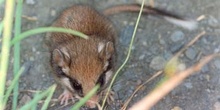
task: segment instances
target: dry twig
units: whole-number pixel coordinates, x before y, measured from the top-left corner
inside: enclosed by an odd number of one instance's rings
[[[154,74],[151,78],[147,80],[142,84],[136,88],[136,89],[133,93],[127,100],[124,104],[122,108],[120,109],[122,110],[126,110],[127,107],[129,103],[137,92],[145,85],[149,82],[156,78],[157,77],[162,74],[162,71],[158,71],[158,72]]]
[[[140,101],[131,107],[129,110],[148,110],[154,105],[167,94],[177,86],[185,79],[191,75],[195,72],[200,71],[203,66],[209,62],[209,61],[218,56],[219,58],[220,54],[220,53],[216,54],[212,54],[205,57],[198,63],[179,73],[178,73],[162,84],[153,91],[148,95]]]
[[[133,93],[127,100],[124,104],[122,108],[121,109],[121,110],[125,110],[127,107],[129,103],[133,97],[136,93],[137,92],[138,92],[140,88],[141,88],[150,81],[157,77],[158,76],[163,72],[161,71],[157,72],[156,74],[146,81],[136,89]],[[186,45],[177,53],[175,55],[171,60],[174,58],[178,57],[188,48],[192,45],[207,32],[204,31],[199,34],[192,40]]]
[[[37,17],[32,17],[24,15],[22,15],[22,18],[24,18],[31,21],[37,21],[38,20]]]
[[[174,57],[179,57],[186,49],[192,45],[201,37],[207,32],[204,31],[199,34],[192,40],[186,45],[177,53],[176,53]]]

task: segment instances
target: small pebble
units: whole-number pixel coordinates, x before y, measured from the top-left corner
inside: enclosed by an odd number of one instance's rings
[[[178,106],[176,106],[171,109],[172,110],[184,110]]]
[[[192,83],[187,82],[183,84],[185,85],[184,86],[188,89],[192,89],[193,88]]]
[[[122,85],[121,84],[117,84],[112,87],[115,92],[117,92],[121,90],[122,89]]]
[[[209,44],[209,43],[207,39],[208,38],[203,37],[202,40],[203,43],[205,44]]]
[[[209,82],[210,80],[210,75],[205,75],[206,80]]]
[[[32,55],[29,59],[30,61],[34,61],[35,60],[33,56]]]
[[[178,66],[178,70],[181,71],[182,71],[186,69],[186,65],[184,63],[180,63]]]
[[[214,53],[219,53],[220,51],[219,47],[218,49],[217,47],[214,51]]]
[[[159,56],[157,56],[153,58],[150,64],[151,65],[149,66],[155,70],[160,70],[164,68],[166,61],[163,57]]]
[[[167,60],[168,60],[172,58],[173,54],[169,52],[165,51],[164,50],[163,57]]]
[[[10,86],[12,81],[11,80],[7,80],[6,83],[6,87]]]
[[[215,67],[218,69],[220,69],[220,59],[216,59],[214,62]]]
[[[219,21],[215,18],[212,16],[210,16],[208,20],[208,24],[213,27],[215,27],[219,26]]]
[[[191,60],[195,59],[197,52],[196,50],[192,48],[188,48],[185,53],[186,57],[190,59]]]
[[[162,45],[166,45],[166,43],[163,39],[159,39],[159,43]]]
[[[183,32],[181,31],[174,31],[171,36],[171,40],[174,42],[176,42],[184,39],[184,35],[185,36]]]
[[[51,10],[51,16],[56,16],[56,11],[55,10]]]
[[[143,53],[140,57],[139,55],[139,60],[143,60],[145,56]]]
[[[26,4],[33,5],[36,3],[35,0],[26,0]]]
[[[143,83],[142,82],[139,78],[136,82],[138,86],[139,85]]]
[[[184,46],[184,42],[177,42],[175,43],[170,46],[170,50],[172,53],[176,53],[177,52]]]
[[[28,95],[24,94],[19,101],[19,103],[18,107],[20,107],[31,101],[31,97]]]
[[[203,74],[204,73],[205,73],[209,71],[209,69],[207,65],[204,65],[201,70]]]
[[[34,47],[32,47],[32,52],[36,52],[36,48]]]
[[[147,46],[147,43],[148,42],[144,41],[142,42],[143,46]]]

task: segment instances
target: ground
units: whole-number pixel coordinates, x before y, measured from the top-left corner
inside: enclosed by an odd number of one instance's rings
[[[197,62],[204,56],[213,53],[220,52],[220,1],[218,0],[155,0],[155,6],[161,8],[195,19],[202,15],[206,16],[203,20],[199,21],[199,26],[197,30],[189,31],[169,23],[164,20],[149,16],[142,16],[132,50],[132,54],[128,62],[125,67],[120,73],[113,87],[115,100],[115,104],[109,105],[108,110],[118,110],[126,99],[131,95],[137,86],[148,79],[159,70],[162,69],[164,63],[168,61],[175,53],[191,40],[191,39],[204,30],[207,33],[185,52],[181,56],[181,62],[185,64],[188,67]],[[220,58],[216,58],[208,64],[202,68],[202,70],[191,76],[155,105],[152,109],[153,110],[220,110],[220,71]],[[26,73],[21,77],[20,84],[20,90],[23,91],[19,96],[19,105],[26,103],[33,95],[28,92],[24,92],[24,90],[44,90],[54,83],[49,64],[49,54],[47,46],[45,44],[45,34],[38,34],[26,39],[21,42],[21,64],[27,66]],[[101,11],[107,7],[119,4],[124,4],[133,3],[136,1],[130,0],[59,0],[24,0],[23,16],[26,16],[38,19],[36,20],[32,20],[25,18],[22,19],[22,32],[33,28],[50,26],[51,24],[63,9],[75,4],[89,4]],[[121,65],[125,58],[136,20],[138,14],[126,13],[114,15],[109,17],[113,22],[118,32],[119,37],[118,38],[119,44],[117,45],[118,53],[118,58],[117,65]],[[138,92],[130,103],[130,107],[132,105],[150,92],[154,88],[161,77],[159,77],[147,84]],[[58,87],[53,98],[56,99],[62,90],[61,87]],[[55,106],[50,107],[50,110],[58,109],[60,107],[57,102]],[[10,83],[12,71],[9,72],[7,84]],[[68,110],[70,106],[61,109]],[[13,57],[9,62],[13,63]],[[1,17],[3,12],[0,11]]]

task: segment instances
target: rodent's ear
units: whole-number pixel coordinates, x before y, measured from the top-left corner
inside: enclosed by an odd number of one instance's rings
[[[52,55],[54,63],[55,63],[59,66],[63,67],[69,64],[70,60],[70,56],[66,49],[64,48],[60,49],[57,49],[53,50],[53,55]]]
[[[101,42],[100,44],[99,42],[98,49],[98,50],[100,58],[102,58],[106,60],[108,60],[110,57],[111,59],[111,57],[114,52],[114,47],[113,42],[109,42],[105,43],[105,44]]]

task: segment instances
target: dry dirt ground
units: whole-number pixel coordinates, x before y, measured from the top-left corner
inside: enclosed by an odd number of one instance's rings
[[[115,94],[115,103],[109,106],[107,110],[118,110],[126,99],[131,95],[137,86],[151,77],[156,72],[161,69],[166,62],[180,49],[186,44],[195,36],[202,31],[205,30],[207,33],[192,46],[185,51],[181,56],[181,62],[185,64],[188,67],[195,63],[204,56],[213,53],[220,52],[220,1],[218,0],[155,0],[155,6],[161,8],[195,19],[201,15],[205,15],[205,19],[199,21],[199,28],[193,31],[189,31],[173,25],[155,17],[147,16],[142,16],[138,29],[130,59],[126,66],[118,77],[113,87]],[[220,59],[217,58],[205,66],[201,71],[186,79],[181,85],[176,88],[152,108],[152,110],[220,110],[220,63]],[[20,82],[20,90],[43,90],[47,88],[55,82],[50,74],[51,72],[49,64],[49,55],[47,47],[45,44],[45,34],[38,34],[26,39],[21,42],[21,49],[22,65],[24,65],[28,68],[26,74],[22,75]],[[134,3],[134,0],[26,0],[24,2],[23,15],[26,16],[38,19],[36,20],[32,20],[25,18],[22,19],[22,31],[24,31],[35,28],[49,26],[63,9],[75,4],[88,4],[94,7],[98,10],[102,10],[107,7],[119,4],[123,4]],[[114,15],[109,17],[113,22],[118,31],[119,38],[118,39],[119,43],[117,47],[118,51],[118,59],[117,64],[120,65],[125,58],[132,33],[138,14],[125,13]],[[147,84],[138,92],[131,102],[130,106],[147,94],[154,88],[161,77],[159,77]],[[28,92],[21,92],[19,96],[19,106],[29,101],[33,96],[33,94]],[[62,93],[61,87],[58,87],[53,98],[56,99],[61,91]],[[50,110],[58,109],[60,107],[57,102],[55,106],[50,107]],[[60,110],[67,110],[72,106],[66,106]],[[1,17],[2,15],[4,6],[2,6],[0,11]],[[9,71],[8,79],[11,80],[11,71]],[[13,57],[9,62],[13,63]],[[155,65],[151,64],[156,60]]]

